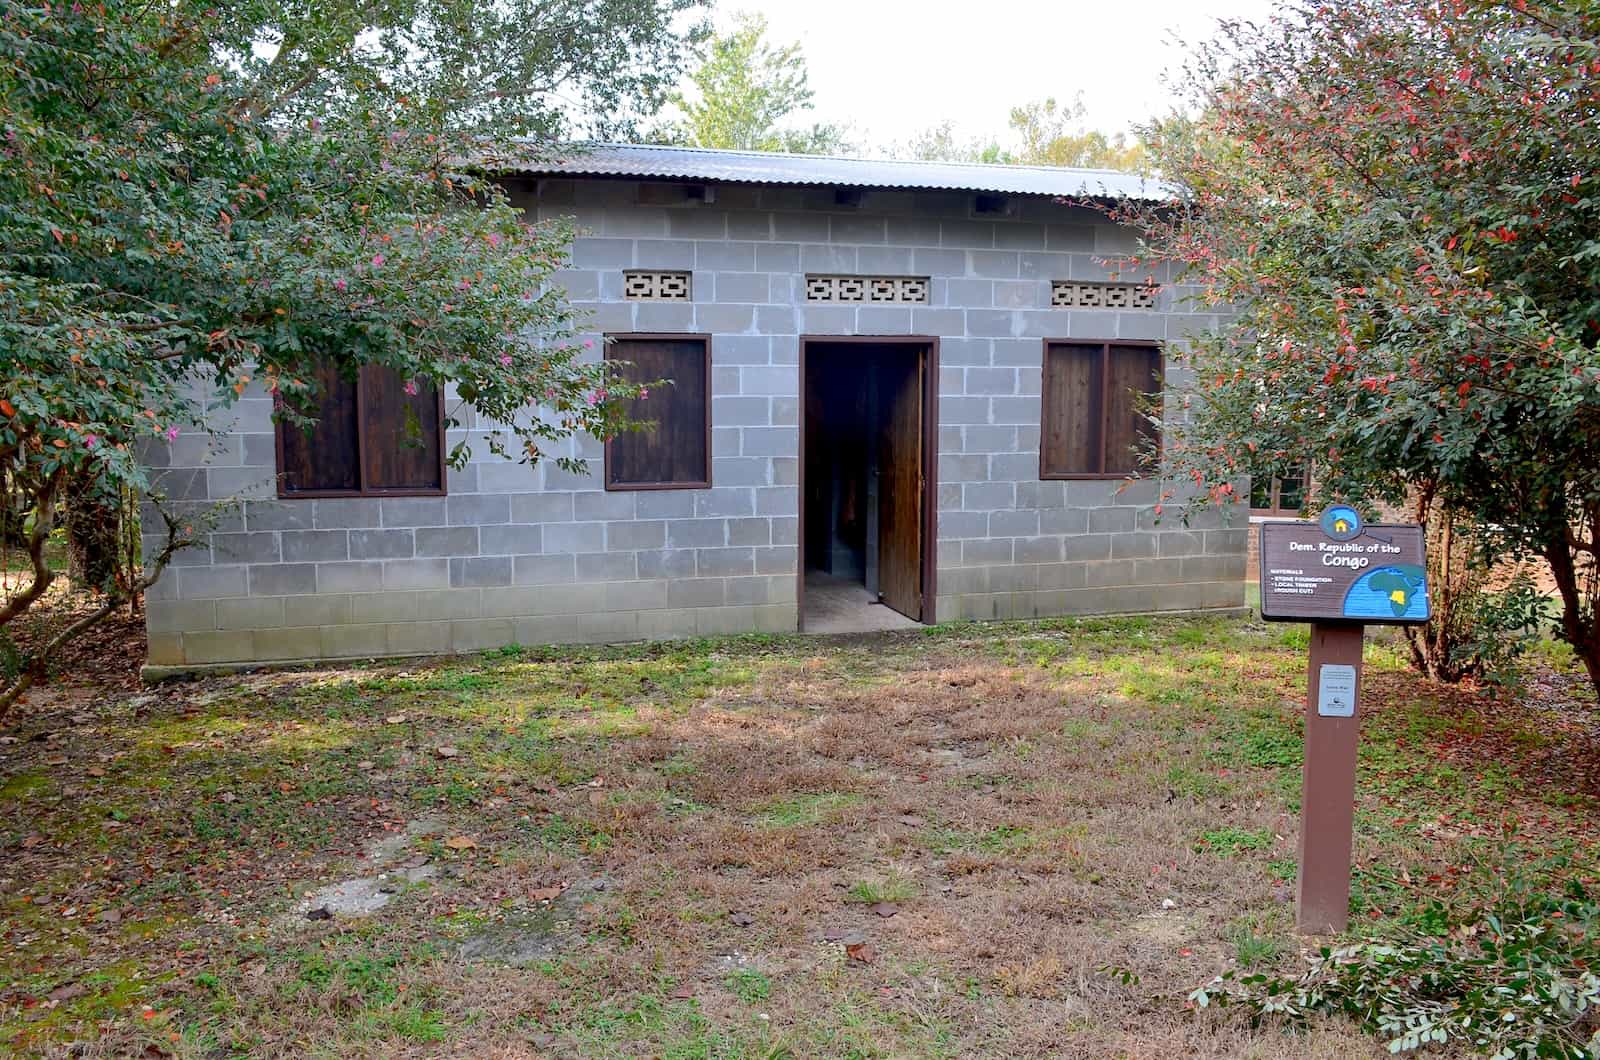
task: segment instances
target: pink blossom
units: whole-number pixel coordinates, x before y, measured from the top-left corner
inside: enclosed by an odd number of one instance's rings
[[[644,400],[648,399],[649,393],[648,388],[642,388],[638,396],[640,400]]]
[[[599,397],[597,392],[592,392],[587,395],[587,403],[592,406],[598,403]]]
[[[464,291],[470,289],[471,285],[470,279],[462,278],[458,284],[458,289],[459,289]]]
[[[380,267],[385,264],[386,258],[381,252],[372,256],[371,263],[373,267]]]
[[[544,393],[545,400],[553,400],[555,396],[555,389],[552,387],[547,387]]]
[[[340,278],[335,280],[333,285],[336,290],[341,291],[345,291],[347,287],[346,279]]]
[[[508,354],[502,354],[499,359],[501,364],[504,366],[509,366],[512,362],[512,357]]]
[[[491,232],[486,235],[487,242],[493,247],[499,247],[501,240],[501,236],[497,233]]]
[[[91,433],[84,436],[84,440],[85,448],[92,449],[95,447],[98,442],[98,437],[94,434]]]
[[[166,429],[165,434],[169,441],[175,441],[179,435],[180,431],[179,426],[173,425]]]
[[[593,340],[585,339],[582,346],[586,349],[593,349]]]
[[[404,390],[406,394],[414,396],[419,392],[419,388],[414,380],[407,380],[404,385]]]

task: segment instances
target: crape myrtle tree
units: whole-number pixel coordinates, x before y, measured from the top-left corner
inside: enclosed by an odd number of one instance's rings
[[[1194,416],[1166,452],[1168,472],[1199,487],[1201,502],[1226,500],[1239,474],[1283,475],[1310,458],[1323,499],[1448,511],[1468,518],[1490,558],[1534,558],[1547,565],[1559,595],[1559,627],[1600,691],[1596,534],[1600,521],[1600,51],[1600,4],[1590,0],[1345,0],[1287,8],[1264,25],[1228,24],[1186,71],[1197,117],[1166,120],[1145,131],[1154,167],[1183,190],[1173,202],[1123,211],[1148,229],[1147,254],[1171,262],[1204,302],[1236,307],[1228,325],[1198,343],[1188,359],[1196,380],[1185,403]]]
[[[143,446],[172,439],[256,387],[275,396],[280,416],[303,423],[318,363],[329,357],[348,375],[365,363],[390,367],[415,384],[447,385],[500,426],[486,444],[514,459],[575,464],[563,442],[578,431],[604,436],[626,425],[620,405],[635,394],[574,339],[581,323],[549,282],[570,240],[562,226],[527,223],[488,177],[507,157],[578,129],[572,115],[592,115],[586,131],[606,136],[659,106],[700,29],[689,21],[697,0],[335,0],[329,3],[21,2],[0,13],[0,474],[29,509],[24,545],[29,570],[9,581],[0,612],[4,632],[45,594],[54,578],[43,552],[68,488],[85,484],[103,498],[152,487],[137,457]],[[49,651],[150,584],[203,526],[169,512],[141,567],[102,580],[103,605],[20,658],[7,635],[0,716],[44,671]],[[470,456],[464,445],[448,453],[456,464]]]

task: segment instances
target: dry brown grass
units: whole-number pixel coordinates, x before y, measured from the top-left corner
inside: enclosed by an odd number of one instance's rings
[[[14,956],[0,959],[0,1048],[110,1056],[151,1048],[181,1056],[658,1056],[1333,1057],[1383,1055],[1377,1043],[1342,1021],[1291,1033],[1185,1007],[1187,992],[1239,959],[1230,931],[1241,922],[1281,945],[1277,967],[1296,965],[1289,886],[1273,870],[1294,854],[1293,764],[1273,759],[1292,730],[1303,656],[1264,628],[1240,623],[1137,622],[979,629],[844,642],[789,640],[540,655],[167,686],[156,699],[109,704],[87,725],[41,709],[3,749],[4,936]],[[398,855],[441,868],[369,919],[312,921],[290,915],[292,900],[323,883],[383,868],[358,856],[373,840],[427,816],[443,830],[400,843]],[[1365,860],[1450,859],[1432,835],[1390,825],[1361,837]],[[484,935],[548,941],[543,957],[516,965],[459,955],[462,941]],[[1503,808],[1582,819],[1586,794],[1529,805],[1507,790]],[[1384,710],[1410,710],[1421,687],[1407,674],[1383,672]],[[852,899],[853,886],[900,880],[893,910]],[[1505,750],[1524,736],[1476,716],[1467,730]],[[1222,829],[1259,838],[1228,857],[1199,840]],[[1363,806],[1410,806],[1419,796],[1376,790]],[[52,1005],[50,992],[74,983],[85,989]],[[471,838],[466,850],[440,845],[447,834]]]

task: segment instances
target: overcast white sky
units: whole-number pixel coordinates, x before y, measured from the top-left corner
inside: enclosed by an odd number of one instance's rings
[[[914,133],[951,119],[963,138],[1004,134],[1010,106],[1050,96],[1065,101],[1081,90],[1091,126],[1114,132],[1169,108],[1172,98],[1162,72],[1179,67],[1183,52],[1172,40],[1210,37],[1219,18],[1263,19],[1273,6],[1272,0],[885,0],[717,0],[719,26],[735,11],[756,11],[768,17],[772,43],[801,42],[807,60],[816,106],[814,120],[849,124],[863,144],[876,145],[908,140]]]

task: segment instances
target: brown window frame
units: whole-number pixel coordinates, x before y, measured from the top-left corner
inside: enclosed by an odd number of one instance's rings
[[[356,471],[363,481],[358,489],[286,489],[285,477],[284,429],[298,429],[280,420],[275,423],[275,473],[277,498],[286,500],[332,498],[375,497],[431,497],[447,495],[446,450],[447,430],[443,389],[435,385],[439,429],[438,464],[440,486],[436,488],[401,487],[397,488],[372,487],[365,484],[368,430],[367,425],[367,404],[364,399],[367,369],[381,366],[363,365],[356,373]]]
[[[1269,497],[1272,503],[1270,507],[1259,508],[1252,505],[1248,510],[1250,516],[1298,518],[1301,510],[1299,506],[1293,509],[1282,508],[1281,502],[1282,476],[1272,476],[1269,488]],[[1308,494],[1313,482],[1313,468],[1308,460],[1301,466],[1299,490],[1303,501]],[[1252,476],[1252,496],[1248,499],[1253,500],[1255,482]]]
[[[704,402],[705,472],[703,480],[675,482],[614,482],[612,478],[612,457],[614,438],[605,439],[602,478],[604,491],[623,492],[653,490],[690,490],[711,488],[713,476],[712,427],[712,410],[713,402],[712,335],[704,333],[616,332],[604,334],[603,359],[608,358],[615,341],[698,342],[703,346],[704,358],[705,398]]]
[[[1048,399],[1049,391],[1050,351],[1052,346],[1100,347],[1100,391],[1096,404],[1101,418],[1099,467],[1104,468],[1106,463],[1106,434],[1103,425],[1109,394],[1109,358],[1114,347],[1154,350],[1157,354],[1156,383],[1155,395],[1164,393],[1165,371],[1164,343],[1156,340],[1131,340],[1056,337],[1043,339],[1041,369],[1041,405],[1039,459],[1039,476],[1042,481],[1120,481],[1143,472],[1146,467],[1124,472],[1049,472],[1046,463],[1046,447],[1053,420],[1051,405]],[[1158,432],[1155,437],[1158,458],[1164,440]]]

